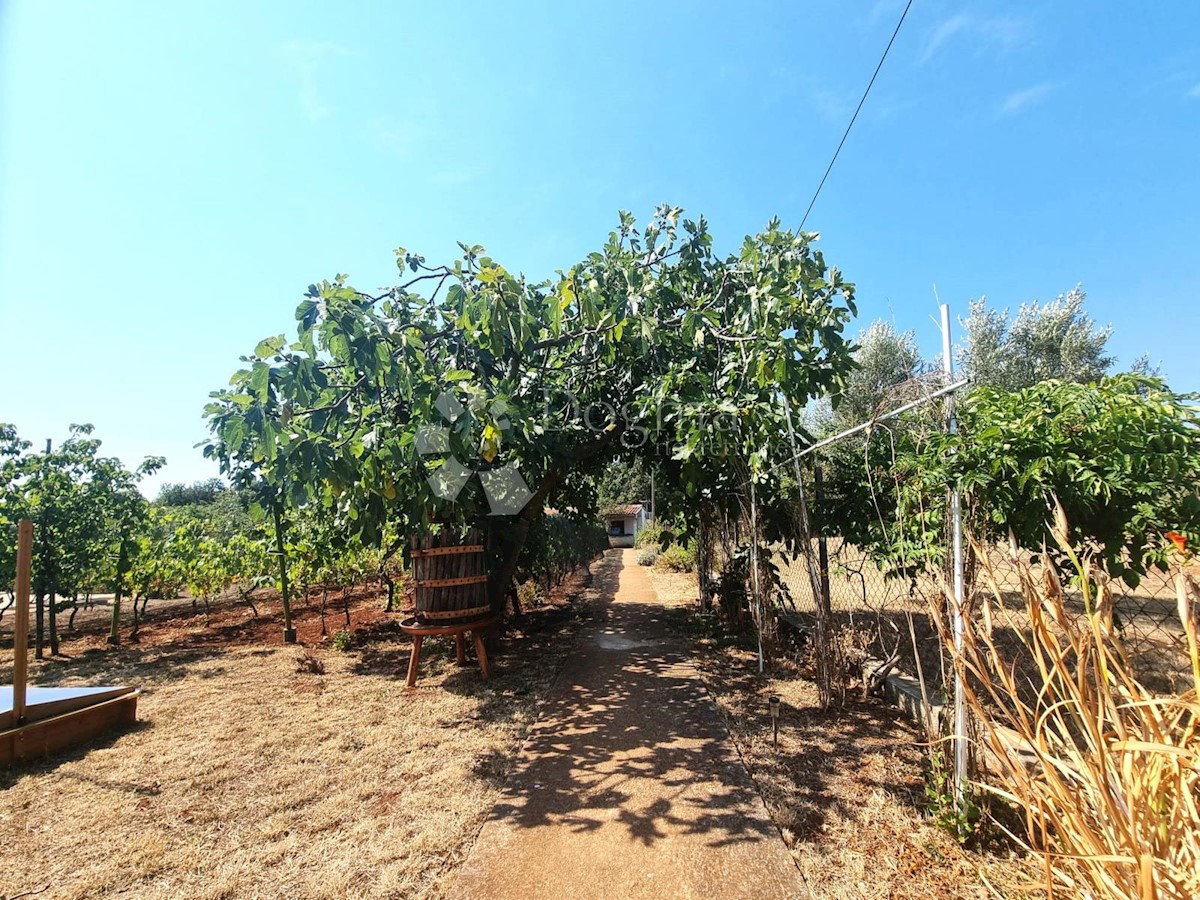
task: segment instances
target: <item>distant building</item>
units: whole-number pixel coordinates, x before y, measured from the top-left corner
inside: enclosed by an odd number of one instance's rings
[[[648,514],[644,505],[640,503],[634,503],[612,507],[603,514],[611,547],[633,547],[638,533],[647,524]]]

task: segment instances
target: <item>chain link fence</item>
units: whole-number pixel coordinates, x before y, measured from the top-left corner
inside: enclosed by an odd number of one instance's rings
[[[827,588],[841,652],[850,664],[867,657],[883,660],[898,657],[897,667],[908,674],[924,678],[931,688],[940,689],[948,664],[935,616],[947,622],[950,615],[942,578],[925,572],[912,579],[891,576],[880,570],[863,550],[837,538],[811,541],[814,559],[828,561],[821,569]],[[1151,568],[1135,588],[1116,580],[1108,584],[1113,593],[1113,628],[1139,679],[1154,692],[1174,693],[1190,684],[1191,674],[1186,637],[1179,611],[1174,572]],[[1005,616],[996,618],[997,645],[1018,657],[1022,643],[1015,631],[1023,626],[1026,605],[1017,564],[1012,561],[1008,548],[995,548],[988,555],[990,573],[977,565],[974,584],[968,586],[968,609],[978,616],[978,600],[984,590],[1004,604]],[[783,623],[780,630],[813,628],[818,607],[805,559],[776,556],[782,589],[776,599],[776,610]],[[1079,591],[1064,583],[1064,602],[1068,611],[1082,618],[1086,611]],[[1200,568],[1192,568],[1190,575],[1200,582]],[[1038,571],[1026,553],[1022,561]]]

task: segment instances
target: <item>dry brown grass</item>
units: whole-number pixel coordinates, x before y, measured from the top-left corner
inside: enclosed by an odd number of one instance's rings
[[[723,642],[700,640],[697,660],[705,681],[723,713],[740,752],[815,899],[981,897],[991,896],[979,876],[983,872],[993,884],[1009,887],[1027,879],[1028,863],[1003,852],[993,855],[966,850],[928,819],[924,791],[925,754],[918,731],[896,711],[880,702],[849,702],[826,713],[819,709],[816,686],[787,661],[777,661],[764,677],[758,674],[756,653]],[[694,577],[650,571],[651,580],[660,598],[680,608],[696,605],[697,592]],[[782,711],[778,750],[773,746],[768,697],[781,696]]]
[[[1008,731],[984,726],[982,733],[994,773],[983,786],[1011,803],[1023,813],[1025,828],[1016,836],[1038,853],[1044,861],[1042,883],[1046,896],[1132,897],[1182,900],[1200,895],[1200,647],[1196,612],[1200,591],[1182,571],[1178,572],[1177,616],[1187,641],[1191,680],[1178,694],[1162,695],[1140,682],[1114,625],[1114,599],[1107,576],[1071,544],[1065,514],[1058,506],[1051,531],[1068,565],[1077,575],[1087,615],[1082,618],[1065,606],[1063,586],[1053,566],[1034,569],[1018,560],[1024,607],[1013,613],[989,559],[984,555],[984,578],[990,589],[982,601],[979,621],[970,621],[959,657],[972,710],[981,721],[990,720]],[[1031,623],[1021,651],[1036,664],[1031,692],[1023,681],[1030,675],[1012,666],[1010,648],[998,644],[992,636],[1014,614]]]
[[[212,629],[177,627],[174,639],[105,651],[87,637],[64,645],[71,662],[45,662],[34,669],[35,681],[74,684],[126,682],[143,686],[139,728],[45,762],[0,773],[0,840],[8,863],[0,869],[0,896],[39,891],[42,898],[79,898],[121,893],[139,897],[437,897],[449,871],[461,861],[495,799],[542,695],[571,645],[568,636],[549,629],[511,636],[486,685],[475,668],[457,668],[450,639],[427,641],[418,688],[403,687],[409,644],[394,628],[378,623],[357,635],[351,653],[308,650],[324,664],[325,674],[298,671],[298,648],[210,640]],[[572,630],[572,617],[558,613],[559,627]]]

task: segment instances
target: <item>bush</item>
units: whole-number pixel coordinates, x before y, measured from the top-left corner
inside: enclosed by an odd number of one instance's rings
[[[517,597],[521,609],[526,610],[539,607],[545,603],[547,598],[541,586],[531,579],[517,585]]]
[[[635,547],[652,546],[660,548],[667,542],[665,539],[666,531],[656,522],[651,522],[644,526],[638,533],[635,539]]]
[[[350,649],[352,642],[352,636],[350,631],[346,629],[342,629],[334,633],[331,644],[332,648],[339,652],[345,652]]]
[[[664,550],[657,560],[657,565],[672,571],[681,572],[689,572],[694,570],[696,566],[697,556],[694,546],[684,547],[677,544],[673,544]]]
[[[637,563],[641,566],[650,566],[655,564],[659,557],[659,551],[656,545],[646,545],[639,548],[637,552]]]

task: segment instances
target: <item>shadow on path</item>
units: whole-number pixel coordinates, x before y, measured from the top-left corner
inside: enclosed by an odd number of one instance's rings
[[[796,896],[803,892],[793,863],[733,747],[719,714],[689,660],[686,646],[672,631],[667,610],[659,604],[644,572],[633,563],[633,550],[608,552],[593,585],[614,599],[601,605],[583,631],[524,747],[520,758],[455,887],[453,896],[532,897],[648,896],[717,898]]]

